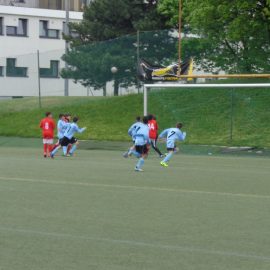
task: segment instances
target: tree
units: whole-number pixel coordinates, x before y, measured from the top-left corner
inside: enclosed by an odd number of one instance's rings
[[[127,36],[126,37],[104,42],[97,42],[74,47],[70,49],[70,51],[62,58],[69,64],[69,68],[62,70],[62,76],[65,77],[71,78],[85,86],[91,86],[95,89],[99,89],[101,88],[106,89],[106,82],[114,80],[115,85],[119,86],[119,81],[123,84],[127,83],[127,85],[134,83],[134,79],[130,78],[129,72],[126,67],[132,67],[135,73],[135,56],[136,50],[132,49],[132,45],[135,41],[135,37]],[[112,74],[111,70],[112,67],[117,67],[117,72]],[[115,95],[118,95],[118,87],[115,89]],[[123,48],[129,48],[125,50],[123,55]],[[106,91],[104,89],[104,95],[106,95]]]
[[[142,0],[93,0],[85,10],[82,22],[78,24],[70,23],[70,32],[76,32],[75,36],[70,35],[64,38],[70,42],[70,51],[62,58],[69,64],[69,68],[62,71],[62,76],[72,78],[86,86],[90,85],[96,88],[104,87],[107,81],[115,80],[115,95],[118,95],[118,85],[128,85],[136,83],[136,66],[137,62],[136,55],[136,35],[128,35],[134,33],[138,30],[160,29],[165,27],[165,21],[163,16],[157,14],[157,3],[153,0],[146,1]],[[111,73],[111,66],[116,66],[119,71],[114,74]]]
[[[256,72],[269,71],[270,57],[270,0],[236,0],[232,1],[216,0],[209,0],[205,1],[195,0],[183,0],[183,23],[184,27],[183,32],[197,35],[183,40],[183,48],[185,52],[189,49],[189,54],[193,54],[197,63],[199,63],[205,70],[212,71],[218,69],[222,69],[231,72]],[[159,12],[167,17],[167,24],[177,26],[178,20],[178,0],[161,0],[159,3]]]

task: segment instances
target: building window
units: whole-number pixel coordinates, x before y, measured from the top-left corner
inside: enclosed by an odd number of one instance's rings
[[[41,79],[42,78],[58,78],[59,72],[59,61],[55,60],[51,60],[50,63],[50,68],[40,68],[39,70]]]
[[[86,6],[88,6],[90,4],[91,0],[80,0],[80,5],[82,11]]]
[[[6,76],[9,77],[27,77],[27,68],[25,67],[16,67],[16,59],[14,58],[7,58],[6,65]]]
[[[40,24],[40,38],[46,38],[59,39],[59,30],[53,29],[49,29],[48,26],[48,21],[41,20],[39,26]]]
[[[0,35],[3,35],[3,19],[4,18],[0,17]]]
[[[0,76],[4,76],[3,71],[3,66],[0,66]]]
[[[69,36],[71,36],[73,38],[79,38],[80,37],[79,33],[75,30],[70,30],[69,28]],[[63,24],[63,28],[62,33],[65,34],[65,27],[66,23],[64,21]]]
[[[19,19],[18,22],[19,22],[18,26],[6,26],[6,35],[11,36],[27,36],[27,19]]]

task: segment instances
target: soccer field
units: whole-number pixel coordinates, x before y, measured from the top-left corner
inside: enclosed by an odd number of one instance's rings
[[[173,157],[168,168],[159,166],[160,159],[153,154],[146,160],[143,173],[133,171],[136,159],[122,159],[122,151],[94,150],[78,150],[75,157],[69,158],[58,156],[53,160],[42,158],[42,149],[17,147],[0,147],[0,270],[57,270],[61,269],[70,270],[102,269],[115,270],[163,270],[167,269],[202,270],[270,270],[270,264],[270,173],[269,158],[253,157],[215,156],[178,154]]]

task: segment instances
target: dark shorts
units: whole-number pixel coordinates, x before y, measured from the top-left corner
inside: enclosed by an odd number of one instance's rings
[[[148,153],[148,149],[147,145],[141,145],[143,146],[137,145],[135,146],[136,152],[138,152],[140,154],[147,154]]]
[[[77,139],[74,137],[73,137],[70,139],[66,138],[68,137],[63,137],[61,140],[61,146],[68,146],[69,144],[73,144],[77,142]]]
[[[174,148],[167,148],[167,151],[174,151],[176,149]]]

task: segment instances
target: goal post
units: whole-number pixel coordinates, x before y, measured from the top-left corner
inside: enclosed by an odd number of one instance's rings
[[[153,89],[178,88],[226,88],[230,89],[235,88],[270,88],[270,83],[248,83],[220,84],[188,84],[168,83],[158,83],[154,84],[144,84],[143,87],[143,114],[145,117],[148,113],[148,90]]]

